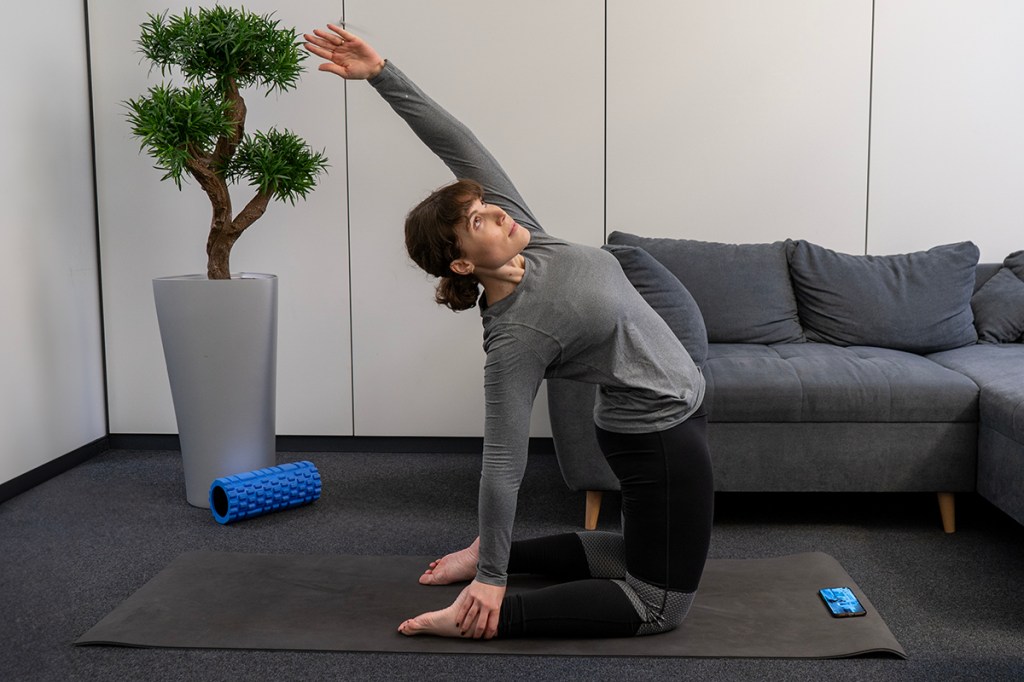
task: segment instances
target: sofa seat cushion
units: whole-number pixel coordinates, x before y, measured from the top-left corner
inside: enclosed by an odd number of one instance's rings
[[[980,388],[980,423],[1019,443],[1024,444],[1024,380],[1021,375],[1024,364],[1024,344],[1017,343],[1003,344],[990,344],[986,343],[942,352],[927,356],[934,362],[955,370],[971,378]]]
[[[978,415],[978,387],[970,378],[918,355],[889,349],[857,346],[841,347],[817,343],[771,345],[743,344],[709,344],[708,359],[703,370],[707,380],[706,405],[711,422],[976,422]]]

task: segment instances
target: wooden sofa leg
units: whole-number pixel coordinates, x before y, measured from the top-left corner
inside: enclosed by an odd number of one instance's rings
[[[585,526],[585,530],[596,530],[602,498],[602,491],[587,491],[586,495]]]
[[[955,533],[955,500],[954,493],[944,492],[938,492],[938,499],[944,532],[948,533]]]

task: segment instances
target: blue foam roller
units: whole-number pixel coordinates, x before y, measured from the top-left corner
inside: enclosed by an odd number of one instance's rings
[[[321,477],[315,465],[307,460],[252,471],[216,479],[211,485],[209,493],[210,508],[216,521],[223,524],[308,504],[320,498],[321,490]]]

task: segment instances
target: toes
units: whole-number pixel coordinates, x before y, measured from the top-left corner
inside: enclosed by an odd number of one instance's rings
[[[426,570],[419,578],[419,583],[426,585],[434,585],[439,584],[440,580],[439,576],[435,575],[432,570]]]

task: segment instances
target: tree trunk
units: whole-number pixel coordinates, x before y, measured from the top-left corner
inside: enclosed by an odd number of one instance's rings
[[[211,166],[216,170],[222,169],[231,159],[244,136],[247,107],[235,84],[232,80],[226,98],[232,102],[231,117],[234,127],[234,133],[229,137],[221,137],[217,143],[212,158]]]
[[[230,279],[230,250],[244,230],[263,215],[272,197],[268,194],[257,193],[236,217],[232,220],[230,214],[230,201],[227,210],[218,211],[215,204],[214,214],[207,246],[209,279]]]
[[[233,135],[219,138],[212,156],[205,158],[198,154],[193,154],[193,161],[189,165],[190,170],[210,199],[213,212],[207,246],[208,263],[207,274],[209,279],[230,279],[230,251],[241,232],[234,223],[230,194],[224,176],[224,169],[230,161],[243,137],[246,114],[246,104],[232,81],[226,97],[233,103],[231,117],[234,124]]]
[[[209,279],[230,279],[230,250],[240,234],[229,230],[217,229],[215,221],[212,227],[207,246],[208,262],[208,269],[207,273]]]
[[[198,160],[189,166],[199,183],[206,192],[212,204],[212,215],[210,231],[207,244],[208,263],[207,270],[209,279],[230,279],[229,257],[231,248],[238,237],[232,227],[232,210],[230,194],[225,180],[211,169],[205,162]]]

